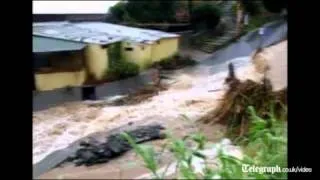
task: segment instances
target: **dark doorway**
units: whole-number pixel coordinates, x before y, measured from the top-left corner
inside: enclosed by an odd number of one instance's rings
[[[35,79],[35,75],[36,74],[32,73],[32,91],[35,91],[36,90]]]
[[[85,100],[96,100],[96,96],[95,87],[93,86],[89,87],[83,87],[82,90],[82,99]]]

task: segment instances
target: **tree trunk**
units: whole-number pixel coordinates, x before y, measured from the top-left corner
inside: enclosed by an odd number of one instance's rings
[[[237,36],[240,35],[243,25],[244,11],[242,4],[240,0],[238,0],[237,3],[237,17],[236,32]]]
[[[192,9],[193,7],[192,0],[188,0],[188,6],[189,16],[189,20],[191,20],[192,16]]]

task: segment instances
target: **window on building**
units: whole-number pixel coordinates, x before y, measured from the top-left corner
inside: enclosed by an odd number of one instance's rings
[[[126,46],[125,51],[133,51],[133,48],[131,47],[127,47]]]
[[[101,48],[106,49],[108,46],[108,44],[105,44],[101,45]]]

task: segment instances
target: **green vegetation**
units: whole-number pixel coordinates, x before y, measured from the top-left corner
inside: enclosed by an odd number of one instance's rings
[[[194,26],[196,30],[206,28],[211,29],[215,28],[218,24],[222,13],[219,7],[215,5],[208,3],[202,3],[198,5],[194,7],[193,6],[192,13],[191,22]]]
[[[155,152],[153,148],[153,147],[145,145],[138,145],[134,142],[136,141],[126,133],[123,133],[122,136],[123,137],[126,139],[133,148],[137,154],[139,154],[145,163],[146,168],[148,168],[158,180],[161,176],[158,175],[156,171],[157,171],[158,167],[157,162],[155,158]]]
[[[225,81],[229,85],[229,89],[225,94],[220,104],[213,110],[199,120],[199,122],[206,123],[221,123],[226,125],[228,129],[226,136],[232,140],[236,144],[242,147],[242,157],[236,157],[226,154],[223,149],[219,149],[217,165],[219,166],[213,167],[208,164],[207,160],[202,151],[207,143],[206,138],[201,134],[197,134],[189,136],[183,139],[176,139],[169,135],[168,148],[173,153],[179,174],[175,174],[180,178],[195,179],[211,179],[215,177],[230,179],[230,178],[243,179],[253,178],[258,179],[265,179],[286,178],[288,173],[267,171],[259,172],[247,172],[243,171],[243,165],[262,167],[277,168],[287,168],[287,112],[286,89],[277,92],[273,92],[271,83],[268,79],[264,78],[262,84],[249,80],[242,82],[236,78],[233,65],[229,63],[229,74]],[[165,172],[162,174],[157,174],[155,159],[145,159],[148,158],[154,158],[154,150],[150,147],[144,151],[136,149],[140,147],[134,144],[128,135],[123,136],[130,142],[134,149],[143,159],[147,168],[150,169],[155,177],[163,179]],[[205,165],[203,173],[196,172],[192,165],[192,159],[196,157],[203,159]],[[195,149],[187,146],[186,141],[191,139],[196,145]]]
[[[266,119],[259,117],[253,107],[249,106],[248,109],[251,121],[249,130],[247,135],[247,139],[241,142],[243,149],[244,157],[241,159],[225,154],[221,149],[218,154],[218,161],[221,165],[215,168],[210,167],[205,156],[201,152],[206,143],[206,139],[203,135],[199,134],[192,135],[184,139],[176,139],[169,135],[169,142],[168,147],[173,154],[176,161],[179,174],[177,178],[196,179],[211,179],[215,177],[219,177],[223,179],[246,179],[250,178],[259,179],[268,179],[287,178],[287,173],[253,172],[243,172],[243,164],[254,166],[252,165],[263,167],[275,167],[277,166],[281,168],[287,167],[287,151],[286,122],[284,119],[276,119],[272,112],[270,112],[270,117]],[[136,145],[131,137],[127,134],[123,134],[123,135],[133,147],[136,153],[142,158],[145,163],[145,167],[149,169],[156,179],[164,179],[166,171],[162,174],[158,174],[157,171],[158,166],[155,157],[155,152],[152,146],[140,146]],[[192,166],[192,159],[195,157],[202,158],[205,162],[205,166],[203,174],[196,173]],[[186,139],[190,139],[197,144],[196,150],[189,148],[186,144]]]
[[[186,66],[192,66],[197,64],[197,62],[193,60],[188,56],[184,57],[180,55],[177,53],[170,57],[163,59],[160,61],[155,63],[151,63],[151,58],[149,61],[145,61],[145,63],[142,68],[137,64],[123,59],[121,52],[121,43],[116,43],[109,46],[108,49],[109,67],[107,72],[106,73],[106,79],[111,80],[117,80],[126,78],[134,76],[138,74],[139,74],[140,70],[146,68],[155,67],[159,67],[162,69],[168,70],[172,70],[182,68]]]
[[[119,59],[119,61],[115,62],[110,62],[109,69],[107,72],[107,79],[117,80],[122,79],[123,79],[134,76],[139,74],[139,67],[137,64],[123,60]]]
[[[162,1],[158,0],[140,1],[136,1],[130,0],[126,2],[120,2],[118,3],[114,6],[109,9],[111,13],[116,19],[120,21],[145,23],[150,22],[173,22],[175,19],[175,12],[176,2],[174,1]]]
[[[122,21],[126,18],[125,17],[127,18],[126,3],[121,1],[122,2],[119,2],[115,5],[111,7],[109,11],[110,11],[110,12],[117,21]]]
[[[121,50],[121,42],[117,42],[115,43],[114,43],[108,46],[108,58],[111,63],[114,62],[119,61],[119,59],[122,59]]]
[[[237,10],[238,6],[237,3],[234,3],[232,6],[232,13],[236,14],[238,9]]]
[[[248,25],[244,26],[243,32],[246,33],[256,29],[259,28],[266,23],[270,22],[270,19],[268,17],[260,16],[262,15],[258,15],[256,16],[250,16],[249,23]]]
[[[190,56],[182,56],[177,53],[176,54],[170,57],[166,58],[163,59],[158,62],[155,63],[150,66],[154,67],[158,67],[161,69],[166,70],[170,70],[179,69],[188,66],[193,66],[197,64],[197,61],[193,60]]]
[[[106,75],[107,79],[115,80],[127,78],[139,74],[139,66],[134,63],[130,62],[124,60],[121,54],[121,42],[120,42],[110,45],[108,48],[109,67],[107,72]]]

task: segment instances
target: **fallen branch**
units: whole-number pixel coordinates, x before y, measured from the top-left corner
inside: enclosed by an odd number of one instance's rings
[[[209,112],[206,116],[202,117],[199,121],[206,123],[220,123],[225,124],[231,128],[229,129],[235,129],[236,136],[240,136],[244,135],[247,131],[247,125],[250,119],[249,114],[247,111],[247,107],[250,105],[255,107],[259,116],[263,117],[268,116],[268,112],[272,112],[271,104],[274,104],[274,108],[275,116],[278,117],[282,116],[287,112],[283,109],[283,105],[287,105],[286,94],[286,89],[276,92],[272,92],[272,85],[269,79],[264,78],[262,82],[255,82],[251,80],[247,80],[242,83],[236,76],[235,70],[231,62],[228,66],[229,71],[228,76],[225,80],[225,82],[229,87],[222,100],[215,109]]]

